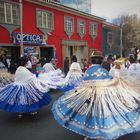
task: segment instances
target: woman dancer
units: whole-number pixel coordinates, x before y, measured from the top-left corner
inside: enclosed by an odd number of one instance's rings
[[[14,75],[13,75],[9,73],[5,70],[4,69],[0,69],[0,88],[4,87],[5,85],[9,84],[14,81]]]
[[[101,67],[102,58],[101,54],[97,51],[92,53],[91,60],[92,64],[90,68],[86,71],[86,75],[85,80],[81,86],[75,90],[68,93],[70,94],[65,94],[57,100],[54,104],[52,109],[54,117],[59,124],[68,129],[75,132],[92,139],[96,139],[100,138],[107,139],[116,139],[120,136],[135,132],[140,130],[140,115],[139,111],[140,93],[140,87],[133,85],[134,84],[127,81],[125,81],[119,77],[113,78],[109,76],[108,71]]]
[[[19,118],[21,118],[23,113],[30,112],[34,112],[38,110],[44,106],[49,104],[51,100],[51,96],[49,94],[49,86],[44,84],[41,80],[37,79],[28,69],[22,66],[19,66],[15,74],[15,81],[12,83],[8,85],[7,85],[0,90],[0,108],[4,110],[5,111],[10,112],[19,113]],[[21,63],[25,66],[26,64],[26,60]]]
[[[77,87],[82,84],[83,80],[82,74],[83,76],[82,69],[81,70],[80,65],[77,61],[77,60],[76,56],[73,56],[72,59],[72,64],[71,64],[69,72],[68,72],[66,77],[64,78],[66,79],[63,79],[59,87],[60,87],[59,89],[63,91],[67,91],[71,90],[76,87]]]
[[[137,64],[135,60],[132,56],[130,56],[129,61],[130,61],[130,65],[128,69],[128,76],[130,76],[133,80],[134,78],[135,82],[140,82],[140,65]]]

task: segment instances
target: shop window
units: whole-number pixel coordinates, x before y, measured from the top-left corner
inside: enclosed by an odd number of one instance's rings
[[[83,37],[85,34],[85,21],[83,20],[78,20],[78,32],[81,37]]]
[[[65,16],[64,19],[64,26],[65,24],[64,29],[65,31],[69,37],[73,34],[74,30],[74,18],[69,16]]]
[[[47,11],[41,10],[38,9],[37,12],[37,27],[42,28],[48,29],[52,30],[53,28],[53,13]]]
[[[11,24],[19,25],[19,6],[18,5],[4,2],[0,2],[0,23],[4,23]]]
[[[90,34],[92,37],[96,37],[98,33],[98,24],[94,22],[91,22],[90,25]]]

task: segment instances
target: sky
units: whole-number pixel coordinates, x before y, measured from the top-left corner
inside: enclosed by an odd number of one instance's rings
[[[102,17],[106,19],[107,19],[107,21],[111,22],[112,20],[113,19],[118,17],[122,15],[126,15],[137,14],[140,16],[140,0],[91,0],[91,13],[97,16]]]
[[[122,15],[134,14],[138,14],[140,17],[140,0],[59,0],[64,3],[65,3],[65,5],[72,7],[77,9],[77,8],[81,10],[81,9],[86,12],[88,12],[90,11],[91,13],[92,14],[106,19],[107,21],[112,22],[113,19],[118,17]],[[90,9],[89,11],[90,3],[91,1],[91,11]],[[77,4],[78,2],[78,6]]]
[[[79,9],[80,10],[88,13],[91,12],[91,8],[90,10],[91,4],[91,0],[60,0],[61,2],[62,3],[66,5],[67,6],[72,7],[76,9]]]

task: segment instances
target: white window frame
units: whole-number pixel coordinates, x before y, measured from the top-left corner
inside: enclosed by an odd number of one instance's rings
[[[78,33],[81,35],[85,35],[85,20],[78,19]],[[82,32],[81,33],[81,31],[82,31]]]
[[[13,24],[13,15],[12,8],[12,4],[6,3],[4,3],[4,9],[5,19],[5,23]],[[7,8],[6,7],[7,5],[10,6],[10,12],[11,22],[8,22],[7,17],[7,10],[6,12]]]
[[[48,13],[44,12],[41,13],[42,19],[42,27],[44,28],[48,28]],[[45,15],[45,20],[44,18]],[[44,23],[45,23],[45,24],[44,25]]]
[[[20,23],[19,23],[20,22],[20,13],[19,13],[20,12],[19,6],[16,5],[12,5],[12,18],[13,18],[13,24],[19,25]],[[13,12],[15,10],[15,13]],[[13,8],[15,7],[16,9]],[[15,14],[15,13],[17,13]],[[16,21],[16,22],[15,22]]]
[[[65,24],[64,22],[65,27],[65,31],[70,33],[74,32],[74,18],[69,16],[65,16]]]
[[[2,23],[5,22],[5,17],[4,6],[4,2],[3,4],[2,2],[0,7],[2,16],[0,18],[3,18],[1,19]]]
[[[98,32],[98,24],[95,22],[90,22],[90,28],[89,32],[90,30],[90,35],[93,36],[97,36]]]
[[[37,9],[36,12],[37,12],[36,15],[37,23],[37,27],[46,29],[53,30],[54,26],[54,21],[53,21],[54,19],[53,15],[54,17],[53,13],[45,10],[39,9]],[[41,22],[39,25],[38,18],[38,12],[41,12]],[[48,21],[49,17],[49,14],[51,17],[51,22],[50,20],[51,24],[51,27],[49,27],[49,19]],[[45,19],[42,17],[45,16]],[[44,24],[45,23],[47,24]],[[40,26],[40,24],[41,24],[41,25]]]
[[[83,23],[80,23],[79,26],[79,33],[84,34],[85,34],[85,27]]]
[[[66,31],[71,32],[72,32],[72,26],[73,26],[72,22],[70,18],[67,18],[66,21]]]

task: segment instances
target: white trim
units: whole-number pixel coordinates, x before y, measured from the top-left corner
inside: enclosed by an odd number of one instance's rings
[[[65,24],[66,26],[66,31],[69,32],[73,32],[73,27],[74,29],[73,24],[73,18],[68,16],[66,16]],[[69,29],[70,29],[70,30],[69,31]]]
[[[7,23],[6,20],[6,10],[5,6],[6,8],[6,3],[4,3],[4,11],[5,21],[3,21]]]
[[[4,3],[4,11],[5,19],[5,23],[8,23],[13,24],[13,15],[12,8],[12,4],[6,3]],[[10,6],[10,20],[12,21],[8,22],[7,17],[7,16],[7,6]],[[8,10],[9,10],[9,9],[8,8]]]
[[[36,20],[37,24],[37,27],[46,29],[53,30],[54,28],[54,23],[53,19],[54,21],[54,16],[52,12],[46,10],[40,9],[37,8],[36,13],[37,22]],[[41,16],[40,14],[41,18],[41,22],[39,26],[39,23],[38,12],[40,12]],[[51,26],[49,28],[49,15],[50,17]],[[44,18],[45,16],[45,20]]]
[[[98,23],[94,22],[90,22],[89,27],[90,25],[89,30],[90,33],[88,33],[92,36],[97,36],[98,32]],[[96,30],[95,28],[96,26]]]
[[[80,23],[79,26],[79,33],[84,34],[85,34],[85,27],[83,23]]]

